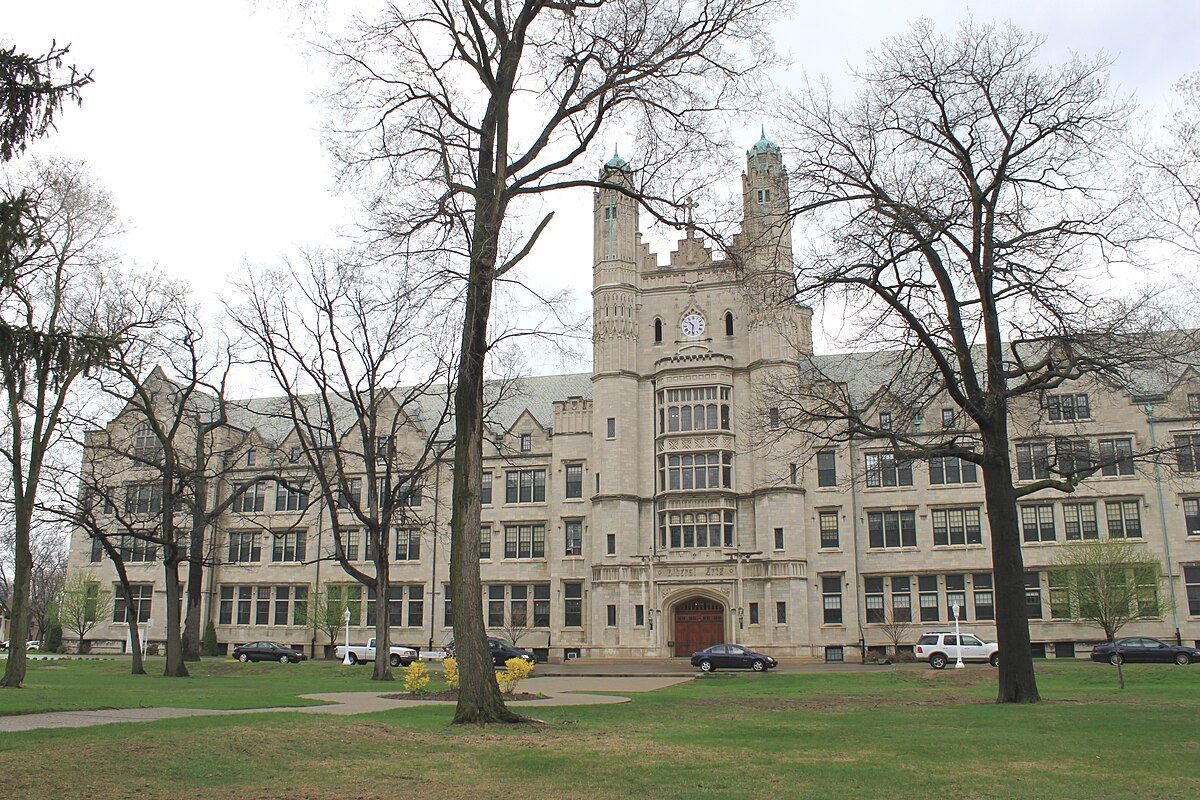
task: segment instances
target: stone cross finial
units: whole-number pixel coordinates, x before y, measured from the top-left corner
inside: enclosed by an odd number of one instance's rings
[[[689,196],[681,206],[686,209],[687,216],[686,225],[689,238],[694,234],[695,229],[694,225],[693,214],[694,209],[700,205]]]

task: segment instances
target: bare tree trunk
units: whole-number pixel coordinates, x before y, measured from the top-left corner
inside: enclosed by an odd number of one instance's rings
[[[995,586],[997,640],[1000,655],[997,703],[1034,703],[1040,700],[1033,668],[1027,616],[1025,604],[1024,570],[1016,506],[1016,497],[1008,454],[1006,422],[1002,422],[999,430],[990,427],[982,430],[984,461],[982,466],[986,505],[992,542],[993,567]]]
[[[30,519],[32,508],[18,496],[16,502],[14,574],[13,578],[9,653],[3,678],[0,682],[0,687],[22,688],[27,666],[27,648],[29,612],[29,597],[32,569],[32,556],[30,548]]]
[[[203,595],[204,528],[198,533],[193,529],[190,539],[189,556],[187,575],[187,601],[182,644],[184,661],[198,662],[201,658],[201,610]]]
[[[129,601],[132,597],[132,589],[124,563],[107,539],[101,539],[102,544],[115,568],[126,599],[126,621],[130,639],[132,662],[131,674],[138,675],[146,675],[145,670],[137,618],[137,614],[130,608]]]
[[[164,563],[166,598],[166,665],[164,671],[164,677],[188,677],[189,673],[185,664],[182,651],[180,587],[178,570],[179,562],[175,554],[165,555]]]
[[[371,680],[382,681],[393,681],[390,663],[389,595],[389,572],[387,546],[388,542],[387,537],[379,536],[379,545],[375,554],[376,580],[375,586],[376,596],[375,604],[376,608],[375,641],[376,649]]]

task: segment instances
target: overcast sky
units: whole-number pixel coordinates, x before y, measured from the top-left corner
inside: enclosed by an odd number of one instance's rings
[[[302,245],[329,242],[353,220],[354,198],[340,196],[322,135],[322,105],[318,97],[327,79],[323,62],[310,56],[309,42],[318,37],[276,3],[223,0],[195,3],[44,0],[40,3],[7,3],[0,26],[0,44],[31,53],[43,53],[53,40],[71,45],[71,62],[92,71],[96,83],[85,88],[83,107],[66,109],[59,117],[59,131],[33,149],[38,154],[58,153],[87,160],[102,185],[109,188],[130,231],[123,246],[133,259],[190,281],[205,296],[219,293],[250,264],[273,264]],[[957,2],[926,0],[799,3],[795,14],[776,31],[778,45],[791,59],[779,79],[794,83],[803,71],[844,85],[848,71],[881,39],[904,30],[910,20],[927,15],[948,31],[970,13],[977,21],[1011,21],[1048,39],[1042,55],[1050,62],[1103,50],[1114,58],[1113,81],[1150,113],[1165,106],[1172,82],[1200,68],[1200,3],[1195,0]],[[561,199],[553,233],[566,242],[590,242],[587,192]],[[591,253],[581,248],[564,271],[560,251],[555,276],[588,307]],[[745,146],[757,139],[757,125],[750,121]],[[597,152],[597,165],[608,156]]]

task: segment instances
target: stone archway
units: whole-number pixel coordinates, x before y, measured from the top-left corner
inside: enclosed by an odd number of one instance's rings
[[[688,657],[694,652],[725,641],[725,609],[722,603],[709,597],[695,596],[675,604],[673,611],[674,637],[674,657]]]

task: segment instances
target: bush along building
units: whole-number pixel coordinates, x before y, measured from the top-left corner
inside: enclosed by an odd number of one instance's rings
[[[886,429],[893,411],[870,409],[880,395],[875,366],[889,354],[813,355],[810,308],[793,303],[787,181],[780,149],[764,137],[749,150],[742,182],[743,226],[719,259],[690,228],[663,265],[641,240],[638,204],[615,187],[630,180],[630,166],[616,156],[600,169],[606,187],[594,192],[593,367],[591,373],[532,377],[508,385],[491,413],[484,463],[480,560],[488,631],[548,658],[678,657],[718,642],[738,643],[779,656],[832,661],[861,658],[867,650],[910,649],[922,631],[950,628],[956,604],[963,630],[992,639],[996,604],[981,474],[972,463],[949,457],[906,463],[869,438],[828,446],[806,440],[783,421],[777,391],[806,364],[834,377]],[[1063,386],[1014,414],[1012,461],[1019,484],[1042,477],[1065,458],[1105,463],[1069,494],[1046,490],[1021,499],[1018,510],[1026,572],[1026,602],[1035,654],[1071,658],[1102,634],[1079,616],[1068,573],[1057,566],[1060,548],[1075,541],[1129,539],[1159,559],[1159,575],[1130,574],[1145,584],[1143,616],[1125,630],[1166,639],[1200,640],[1200,375],[1191,367],[1166,367],[1131,390],[1091,376]],[[278,399],[264,398],[231,405],[213,501],[231,500],[208,536],[203,619],[214,626],[220,651],[246,641],[275,639],[321,655],[329,650],[328,608],[350,609],[352,641],[366,641],[375,623],[370,591],[350,579],[333,558],[330,516],[348,511],[319,501],[292,428],[280,420]],[[445,454],[405,490],[405,510],[390,542],[392,642],[434,647],[451,640],[449,579],[450,459]],[[155,544],[123,536],[115,524],[108,526],[132,584],[127,597],[103,548],[81,527],[73,538],[69,567],[88,570],[115,592],[114,613],[88,633],[94,647],[122,647],[129,614],[144,624],[150,642],[161,641],[166,598]],[[134,464],[114,472],[96,519],[160,514],[162,496]],[[957,430],[961,417],[932,398],[913,419],[896,420],[916,432]],[[345,558],[370,570],[372,553],[343,515]],[[430,395],[428,415],[406,408],[404,428],[419,440],[446,399]],[[97,435],[137,437],[138,421],[127,412]],[[404,446],[380,446],[377,458],[403,458]],[[1131,457],[1154,446],[1168,451],[1155,462]],[[371,491],[362,477],[349,479],[346,492]]]

